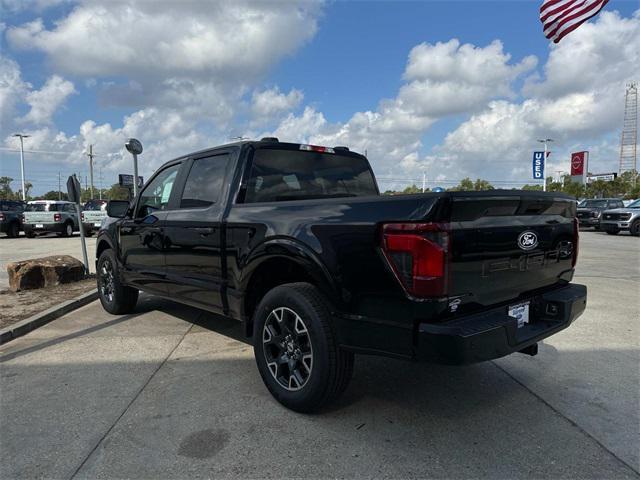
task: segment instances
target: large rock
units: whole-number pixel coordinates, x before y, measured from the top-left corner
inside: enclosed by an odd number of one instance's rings
[[[58,256],[52,256],[9,263],[7,267],[10,289],[15,292],[28,289],[34,289],[72,282],[80,280],[84,278],[84,264],[77,259],[68,255],[62,255]]]

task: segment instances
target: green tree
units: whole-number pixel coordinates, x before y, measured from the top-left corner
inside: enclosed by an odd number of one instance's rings
[[[494,188],[488,181],[477,178],[473,185],[473,190],[478,191],[490,190],[494,190]]]
[[[533,185],[525,184],[521,189],[525,191],[542,191],[543,189],[544,188],[540,185],[533,184],[535,185]]]
[[[402,192],[404,194],[412,194],[421,193],[422,191],[421,189],[414,184],[410,186],[405,188]]]
[[[109,189],[104,191],[103,198],[110,200],[130,200],[130,189],[122,187],[118,184],[113,184]]]
[[[57,200],[59,199],[64,200],[68,200],[68,196],[67,193],[52,190],[47,192],[39,198],[46,200]]]
[[[5,199],[11,199],[15,196],[11,188],[11,183],[13,182],[13,178],[5,176],[1,176],[0,179],[0,198]]]

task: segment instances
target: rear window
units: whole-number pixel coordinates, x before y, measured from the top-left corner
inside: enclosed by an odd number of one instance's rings
[[[101,200],[90,200],[84,205],[83,210],[88,211],[98,211],[105,210],[106,208],[106,203],[108,202]]]
[[[584,208],[606,208],[607,206],[607,201],[605,200],[585,200],[579,204],[579,207]]]
[[[44,212],[48,211],[47,206],[47,204],[30,204],[26,206],[26,211],[31,212]]]
[[[354,157],[337,154],[288,150],[260,149],[255,152],[250,176],[247,185],[245,203],[266,202],[323,198],[370,196],[378,194],[374,178],[367,161],[362,157]]]
[[[65,204],[46,204],[30,204],[26,206],[26,211],[37,212],[51,212],[62,211]]]

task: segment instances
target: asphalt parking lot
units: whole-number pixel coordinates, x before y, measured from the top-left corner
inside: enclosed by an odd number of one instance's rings
[[[54,255],[70,255],[82,261],[82,250],[79,232],[75,232],[73,237],[63,238],[53,234],[46,234],[33,238],[27,238],[22,232],[19,238],[12,239],[4,235],[0,235],[0,289],[8,288],[8,278],[6,268],[7,263],[17,261]],[[95,273],[95,246],[96,236],[86,238],[89,263],[91,272]]]
[[[575,281],[589,286],[588,310],[573,326],[544,342],[537,357],[514,355],[497,361],[466,367],[447,367],[357,356],[354,378],[343,399],[327,412],[303,416],[286,410],[272,399],[258,376],[250,346],[242,341],[239,325],[204,312],[143,295],[134,315],[110,316],[95,302],[0,348],[0,478],[258,478],[308,477],[397,478],[433,477],[446,478],[638,478],[640,469],[640,328],[639,323],[640,239],[625,236],[612,237],[596,232],[581,233],[580,259]],[[58,248],[74,239],[50,239]],[[3,266],[9,253],[0,239]],[[50,240],[18,239],[21,245]]]

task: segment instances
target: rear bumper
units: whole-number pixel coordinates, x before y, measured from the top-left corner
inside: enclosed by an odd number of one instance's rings
[[[569,284],[568,286],[534,297],[530,299],[530,323],[518,329],[516,319],[507,315],[507,306],[501,307],[441,324],[433,324],[423,323],[419,324],[418,333],[417,359],[444,364],[467,364],[494,359],[522,350],[568,327],[576,318],[582,314],[586,307],[587,289],[585,285]]]
[[[59,223],[48,223],[42,224],[42,227],[36,227],[35,224],[24,224],[22,229],[26,232],[32,232],[36,233],[41,232],[54,232],[61,233],[65,231],[65,224],[61,222]]]

